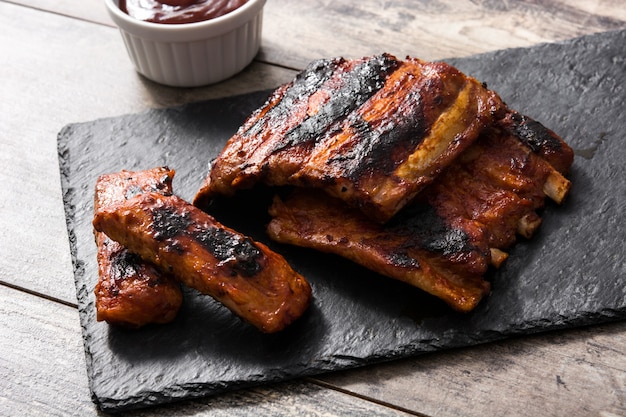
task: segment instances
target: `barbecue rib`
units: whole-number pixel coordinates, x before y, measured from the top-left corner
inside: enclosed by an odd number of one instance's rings
[[[292,185],[319,188],[357,208],[376,221],[386,222],[428,184],[465,149],[475,141],[481,131],[503,115],[504,107],[498,96],[475,80],[444,63],[425,62],[414,58],[399,60],[388,54],[354,60],[336,59],[315,61],[291,82],[278,88],[260,109],[253,113],[232,138],[214,162],[205,182],[193,202],[202,208],[215,194],[232,195],[237,189],[248,188],[259,182],[271,185]]]
[[[182,296],[179,283],[171,276],[160,271],[151,263],[145,262],[118,243],[110,239],[103,233],[94,231],[97,248],[97,257],[99,276],[94,290],[97,320],[130,327],[138,327],[151,323],[167,323],[174,319],[182,303]],[[95,189],[94,210],[98,211],[104,208],[124,201],[138,194],[152,191],[168,195],[172,193],[172,180],[175,172],[166,167],[160,167],[149,170],[134,172],[124,171],[100,176],[97,180]]]
[[[307,281],[292,269],[283,258],[262,244],[256,242],[220,224],[207,214],[176,196],[166,196],[156,193],[144,193],[119,204],[106,207],[96,212],[93,224],[96,230],[103,232],[143,258],[151,261],[174,276],[183,283],[215,298],[240,317],[265,332],[270,333],[281,330],[303,314],[310,302],[311,289]]]
[[[383,275],[406,282],[442,299],[454,309],[464,312],[472,310],[489,290],[489,283],[482,279],[490,264],[498,267],[507,257],[505,250],[515,242],[517,233],[529,238],[542,221],[537,212],[543,206],[546,195],[560,203],[569,190],[569,181],[546,160],[548,155],[564,174],[571,163],[571,149],[555,135],[540,124],[525,118],[528,129],[536,135],[547,133],[562,147],[560,151],[554,146],[532,149],[526,143],[527,135],[523,137],[507,124],[486,129],[477,141],[412,202],[384,225],[372,221],[333,197],[299,189],[283,201],[276,197],[269,213],[273,218],[268,227],[269,236],[277,241],[315,249],[343,256]]]
[[[483,230],[470,222],[455,228],[445,223],[429,205],[412,203],[385,225],[372,221],[359,211],[346,206],[343,202],[318,190],[297,189],[284,202],[276,197],[269,211],[273,218],[268,227],[269,236],[276,241],[310,248],[342,256],[383,275],[406,282],[440,298],[458,311],[471,311],[489,290],[489,283],[481,278],[488,267],[489,251],[482,236]]]

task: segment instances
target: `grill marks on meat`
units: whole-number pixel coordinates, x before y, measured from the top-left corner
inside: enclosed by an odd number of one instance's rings
[[[535,152],[523,142],[522,138],[499,126],[494,126],[483,133],[477,142],[460,157],[458,163],[452,164],[420,197],[436,208],[439,214],[451,223],[460,218],[477,222],[485,229],[488,246],[500,253],[515,243],[517,234],[530,239],[541,222],[538,212],[544,205],[546,196],[559,203],[564,199],[569,190],[570,182],[554,167],[544,159],[543,155]],[[570,149],[567,147],[562,157],[566,159]],[[550,188],[558,188],[559,192],[553,192]]]
[[[570,182],[564,177],[573,161],[573,151],[558,135],[532,119],[507,108],[492,90],[444,63],[431,63],[412,58],[400,60],[388,54],[354,60],[336,59],[315,61],[291,82],[280,87],[245,122],[218,155],[192,205],[171,194],[171,172],[154,170],[144,176],[102,178],[97,187],[95,225],[101,275],[109,277],[96,288],[97,298],[110,302],[102,311],[114,311],[112,304],[124,298],[119,281],[131,286],[128,294],[140,293],[144,287],[158,288],[165,300],[176,300],[175,290],[168,291],[175,279],[215,298],[240,317],[266,333],[278,332],[302,315],[310,303],[311,289],[306,280],[292,269],[281,255],[221,224],[195,206],[209,207],[212,198],[263,183],[270,186],[295,186],[295,190],[287,199],[274,198],[267,230],[273,240],[340,255],[381,274],[408,283],[438,297],[457,311],[470,312],[491,289],[484,276],[490,266],[499,267],[519,235],[530,238],[542,222],[539,213],[547,196],[559,204],[569,192]],[[162,320],[137,314],[145,322]],[[158,298],[151,312],[157,312]]]
[[[269,236],[276,241],[315,249],[324,252],[333,253],[351,260],[378,273],[408,283],[440,298],[459,311],[471,311],[489,290],[489,284],[481,277],[487,268],[487,248],[482,237],[483,231],[470,222],[461,227],[454,228],[446,224],[430,205],[413,203],[385,225],[372,221],[359,211],[346,206],[342,201],[321,192],[298,189],[284,201],[276,197],[270,209],[273,218],[268,227]]]
[[[265,332],[270,333],[281,330],[303,314],[310,302],[311,288],[304,278],[294,271],[282,257],[265,246],[246,237],[220,224],[207,214],[175,196],[166,196],[156,193],[144,193],[122,203],[103,208],[96,213],[93,224],[97,231],[103,232],[146,260],[153,262],[162,269],[168,271],[184,284],[216,299],[240,317]]]
[[[562,174],[566,174],[573,162],[574,156],[573,149],[559,136],[554,132],[535,120],[510,109],[506,114],[504,118],[498,121],[498,125],[511,135],[515,137],[527,146],[535,153],[545,159],[547,163],[553,166],[555,170]]]
[[[182,303],[182,296],[179,283],[170,275],[162,272],[151,263],[144,261],[136,255],[129,252],[126,248],[103,233],[95,232],[99,278],[94,290],[97,320],[130,327],[138,327],[151,323],[167,323],[174,319]],[[175,172],[166,167],[160,167],[149,170],[136,172],[125,171],[100,176],[96,183],[94,206],[95,211],[117,204],[144,192],[155,192],[167,195],[172,194],[172,180]]]
[[[361,210],[370,217],[381,222],[387,221],[420,191],[477,138],[481,130],[503,111],[503,105],[497,96],[474,79],[466,76],[447,64],[426,62],[412,58],[401,61],[390,55],[353,60],[339,59],[314,63],[291,83],[278,89],[229,141],[214,163],[210,173],[193,202],[201,206],[215,194],[232,195],[237,189],[248,188],[260,181],[270,185],[292,185],[319,188]]]
[[[508,126],[494,126],[482,132],[480,138],[411,203],[384,225],[374,222],[334,198],[298,190],[283,201],[276,197],[269,213],[273,218],[268,227],[270,237],[280,242],[311,248],[340,255],[386,276],[406,282],[442,299],[454,309],[464,312],[472,310],[489,290],[489,283],[482,278],[490,265],[499,266],[507,256],[505,250],[515,243],[517,234],[530,238],[542,221],[537,212],[544,204],[546,195],[560,203],[569,190],[569,182],[544,157],[544,150],[527,146],[524,139]],[[549,156],[562,162],[561,169],[567,169],[570,150],[562,141],[564,151],[556,152],[552,146]],[[534,122],[527,125],[538,133],[549,131]],[[551,189],[560,189],[557,193],[545,192]]]
[[[213,173],[211,187],[219,193],[229,195],[237,188],[246,188],[257,182],[262,175],[288,176],[290,167],[295,169],[286,158],[286,166],[281,169],[286,173],[272,172],[268,174],[268,159],[287,150],[294,154],[309,149],[321,131],[328,129],[345,115],[381,88],[387,73],[394,70],[397,64],[394,58],[386,55],[349,61],[342,58],[314,61],[290,83],[279,88],[271,95],[266,104],[249,117],[230,141],[212,167]]]

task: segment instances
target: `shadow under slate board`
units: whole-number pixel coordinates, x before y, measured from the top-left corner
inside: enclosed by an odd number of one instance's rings
[[[91,228],[94,183],[98,174],[167,165],[178,171],[173,183],[176,194],[191,201],[207,172],[208,164],[247,116],[267,99],[268,91],[68,125],[58,135],[59,156],[80,312],[92,398],[102,410],[110,412],[208,395],[252,385],[347,368],[454,347],[471,345],[514,336],[626,318],[626,257],[624,252],[626,193],[626,148],[624,144],[626,96],[623,81],[626,70],[626,31],[616,31],[527,48],[505,50],[447,61],[489,85],[512,107],[540,121],[563,136],[577,152],[570,176],[574,187],[563,206],[548,204],[543,213],[543,225],[534,239],[517,243],[504,266],[489,277],[494,291],[473,312],[466,315],[451,312],[443,303],[407,285],[379,276],[339,258],[270,242],[263,230],[267,216],[262,201],[244,195],[213,213],[224,223],[271,245],[311,282],[314,298],[309,312],[281,334],[265,335],[238,319],[212,299],[187,289],[183,308],[174,323],[127,331],[95,321],[93,288],[97,280],[96,251]]]

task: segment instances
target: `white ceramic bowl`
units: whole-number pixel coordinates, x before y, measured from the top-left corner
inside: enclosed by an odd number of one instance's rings
[[[120,31],[130,58],[139,73],[156,82],[170,86],[183,87],[192,87],[212,84],[228,78],[241,71],[253,60],[259,49],[261,41],[263,7],[266,0],[250,0],[242,6],[227,14],[210,20],[195,23],[173,24],[152,23],[133,18],[119,9],[117,0],[104,0],[110,15]]]

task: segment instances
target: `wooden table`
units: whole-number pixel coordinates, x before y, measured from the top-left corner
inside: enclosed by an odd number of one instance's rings
[[[256,61],[239,75],[218,85],[194,89],[177,89],[160,86],[140,78],[131,66],[120,37],[106,13],[102,0],[0,0],[0,138],[1,154],[0,257],[0,415],[98,415],[90,399],[58,170],[56,134],[66,124],[274,87],[286,81],[314,58],[342,55],[352,57],[388,51],[399,56],[410,55],[431,60],[571,38],[580,35],[626,27],[626,7],[622,0],[573,0],[497,2],[454,0],[410,2],[269,0],[265,9],[263,47]],[[622,322],[557,332],[433,354],[360,369],[255,388],[133,413],[147,416],[170,415],[353,415],[488,416],[492,415],[611,416],[626,415],[626,323]]]

